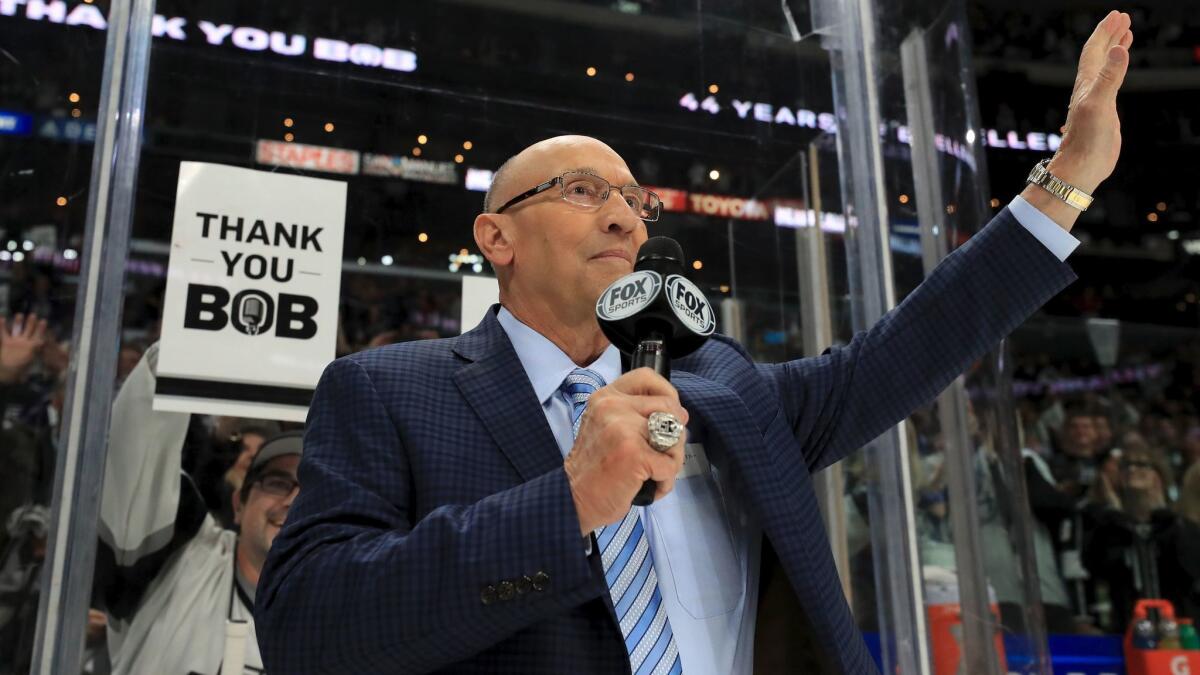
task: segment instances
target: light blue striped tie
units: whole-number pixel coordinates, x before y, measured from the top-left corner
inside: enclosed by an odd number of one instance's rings
[[[606,579],[634,675],[682,675],[681,661],[659,588],[651,554],[637,510],[631,507],[623,520],[600,529],[597,533],[597,543],[601,552]],[[576,369],[565,378],[561,388],[572,407],[573,436],[577,436],[583,412],[592,393],[606,384],[600,375],[588,369]]]

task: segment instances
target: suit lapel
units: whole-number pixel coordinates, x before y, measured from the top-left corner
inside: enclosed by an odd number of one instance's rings
[[[763,430],[758,427],[755,416],[747,409],[742,399],[733,391],[720,383],[686,372],[673,372],[671,381],[679,392],[681,402],[693,418],[701,422],[706,438],[706,450],[710,458],[722,469],[731,468],[744,482],[752,485],[770,481],[769,457],[763,441]],[[758,491],[746,491],[746,497],[754,500]]]
[[[694,419],[698,418],[703,425],[706,436],[706,450],[710,459],[718,468],[729,471],[738,497],[759,524],[766,538],[772,542],[793,535],[791,530],[798,522],[795,497],[807,480],[807,474],[797,470],[803,463],[778,463],[767,446],[764,422],[747,408],[742,397],[723,384],[681,371],[672,375],[672,382],[680,393],[681,402]],[[780,550],[781,559],[788,553]]]
[[[562,456],[527,376],[506,334],[496,318],[494,306],[476,328],[460,337],[453,348],[456,353],[471,362],[456,370],[453,378],[464,398],[481,420],[501,451],[515,468],[523,481],[529,481],[562,465]]]

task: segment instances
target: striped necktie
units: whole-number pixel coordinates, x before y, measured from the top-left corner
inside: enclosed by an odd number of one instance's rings
[[[630,660],[633,675],[682,675],[681,661],[659,588],[650,550],[637,509],[630,508],[623,520],[600,529],[597,533],[597,543],[600,550],[607,583]],[[592,393],[605,384],[603,378],[592,370],[577,368],[566,377],[561,388],[572,407],[572,436],[577,436],[583,412]]]

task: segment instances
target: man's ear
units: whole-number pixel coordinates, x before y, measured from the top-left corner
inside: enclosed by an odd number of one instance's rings
[[[240,526],[241,522],[241,517],[243,508],[243,504],[241,498],[241,489],[233,491],[231,500],[234,516],[234,523]]]
[[[505,216],[497,214],[483,213],[476,217],[473,228],[474,238],[477,246],[487,260],[497,269],[511,264],[514,254],[511,237],[511,221]]]

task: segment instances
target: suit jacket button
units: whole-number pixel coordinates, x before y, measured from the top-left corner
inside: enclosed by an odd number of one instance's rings
[[[505,601],[511,600],[514,596],[515,589],[514,588],[514,584],[510,581],[505,580],[497,585],[497,594],[500,600]]]
[[[533,582],[529,576],[522,576],[515,581],[515,589],[518,596],[523,596],[531,590]]]
[[[497,591],[495,587],[491,585],[487,585],[481,592],[480,598],[483,605],[491,605],[497,600]]]
[[[550,581],[550,576],[543,571],[539,571],[532,577],[532,586],[537,591],[543,591],[548,585]]]

